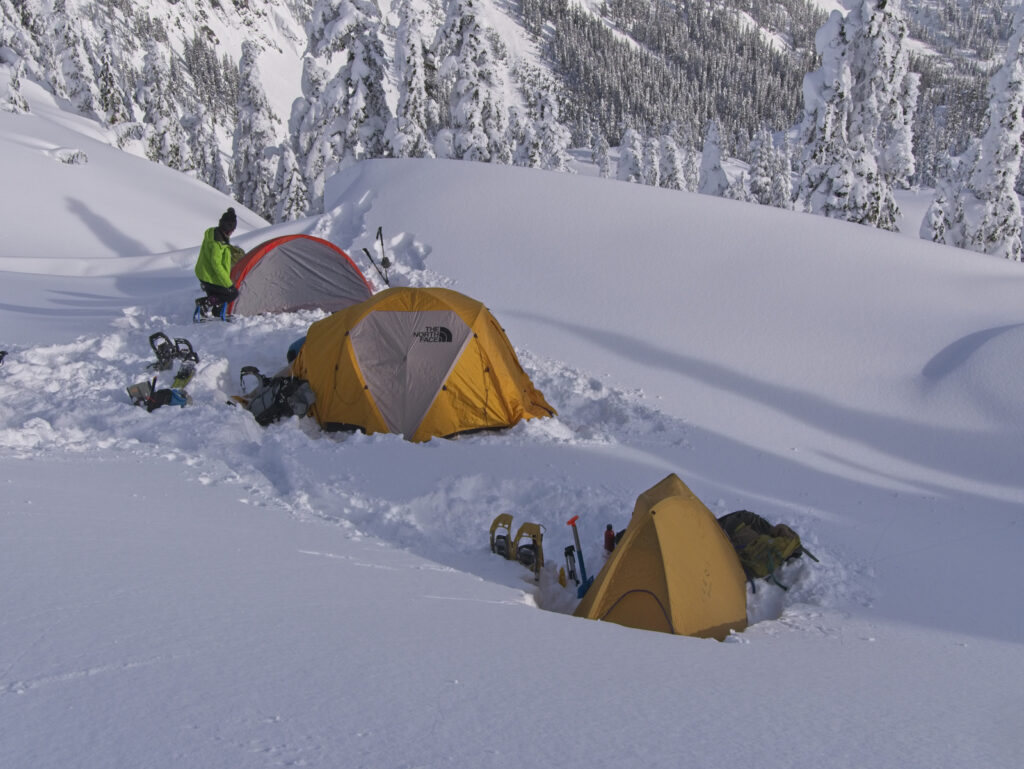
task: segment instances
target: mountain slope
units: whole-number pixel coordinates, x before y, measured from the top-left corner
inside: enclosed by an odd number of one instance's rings
[[[487,35],[506,69],[507,106],[524,114],[536,109],[534,88],[550,79],[557,84],[560,115],[578,146],[591,146],[597,131],[615,145],[627,124],[650,136],[672,133],[685,147],[699,147],[710,118],[725,125],[725,150],[741,159],[750,155],[750,139],[765,124],[779,133],[792,127],[801,117],[801,77],[814,67],[813,38],[827,11],[842,8],[840,2],[719,0],[716,4],[622,0],[607,4],[533,0],[511,6],[481,0],[473,5],[491,30]],[[260,0],[227,6],[205,0],[149,3],[145,8],[116,0],[66,0],[61,13],[51,0],[34,0],[20,5],[0,4],[5,20],[0,63],[23,62],[27,78],[46,85],[70,108],[111,122],[118,145],[186,171],[225,191],[227,167],[218,172],[210,155],[211,140],[229,157],[236,116],[242,42],[255,43],[261,82],[274,117],[269,122],[272,153],[297,140],[289,123],[294,100],[302,95],[302,58],[307,46],[306,21],[314,4],[309,0],[273,4]],[[956,0],[907,0],[903,5],[911,22],[917,69],[925,74],[916,130],[919,181],[932,185],[950,148],[961,153],[984,113],[988,68],[1008,36],[1007,3],[991,0],[965,8]],[[392,63],[386,80],[398,78],[395,44],[407,7],[418,12],[431,96],[441,101],[440,125],[423,126],[433,133],[446,126],[450,84],[438,77],[445,55],[434,35],[452,9],[435,0],[380,4],[384,56]],[[168,109],[155,111],[152,99],[166,82]],[[384,84],[392,113],[399,99],[395,82]],[[159,76],[148,58],[168,57]],[[332,75],[340,61],[322,62]]]

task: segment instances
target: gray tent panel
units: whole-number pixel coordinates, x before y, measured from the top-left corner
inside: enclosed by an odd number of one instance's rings
[[[376,404],[390,431],[411,438],[426,415],[471,336],[471,330],[454,311],[431,310],[420,312],[380,311],[371,313],[350,331],[350,339],[357,362]]]
[[[372,295],[363,276],[345,256],[324,243],[306,237],[285,240],[269,249],[252,264],[243,277],[239,296],[232,309],[233,314],[240,315],[294,311],[304,309],[322,309],[331,313],[366,300]]]

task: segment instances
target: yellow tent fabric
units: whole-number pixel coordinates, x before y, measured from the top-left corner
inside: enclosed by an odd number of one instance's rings
[[[631,627],[683,635],[723,639],[732,631],[746,628],[746,579],[734,549],[712,513],[675,474],[671,474],[638,497],[632,517],[624,535],[574,612],[575,616],[604,620]]]
[[[312,413],[324,429],[358,429],[367,433],[395,432],[416,443],[474,430],[507,427],[532,417],[551,416],[556,413],[530,381],[501,327],[482,303],[450,289],[398,287],[386,290],[313,324],[293,365],[295,375],[308,380],[317,398]]]

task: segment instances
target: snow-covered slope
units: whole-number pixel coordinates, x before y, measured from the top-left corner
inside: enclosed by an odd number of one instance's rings
[[[559,417],[520,425],[505,433],[412,445],[394,436],[326,436],[297,419],[260,429],[245,412],[225,405],[243,364],[273,370],[318,312],[192,325],[192,265],[201,233],[233,201],[196,195],[192,180],[145,163],[125,163],[94,148],[78,124],[55,120],[38,101],[31,116],[1,114],[0,308],[0,467],[5,501],[0,513],[0,745],[14,767],[519,766],[526,762],[598,766],[1010,767],[1024,756],[1020,659],[1024,630],[1016,582],[1024,492],[1016,461],[1024,420],[1015,364],[1024,353],[1019,265],[810,216],[597,179],[458,162],[375,160],[332,180],[324,217],[241,234],[246,245],[288,229],[331,237],[374,275],[361,252],[382,225],[395,284],[447,285],[488,303]],[[745,507],[795,527],[822,562],[787,566],[789,593],[765,584],[749,597],[750,629],[724,643],[648,633],[568,617],[575,595],[554,581],[571,516],[579,514],[588,569],[601,567],[600,532],[625,526],[636,496],[670,472],[677,472],[717,515]],[[124,387],[147,376],[150,332],[189,337],[201,356],[191,407],[146,413],[129,405]],[[524,569],[489,554],[486,528],[500,511],[545,525],[549,565],[536,585]],[[51,150],[84,147],[90,163],[66,167]],[[88,186],[63,174],[88,171]]]

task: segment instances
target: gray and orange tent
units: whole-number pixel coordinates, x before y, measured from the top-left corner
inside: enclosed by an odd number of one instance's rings
[[[396,287],[379,292],[365,302],[347,308],[312,324],[293,366],[293,374],[308,381],[317,398],[312,412],[324,430],[359,430],[366,433],[391,432],[417,442],[479,430],[510,427],[521,420],[556,414],[522,368],[511,344],[490,311],[480,302],[449,289]]]
[[[373,293],[372,287],[358,267],[344,251],[328,241],[309,235],[296,234],[273,238],[253,248],[232,267],[232,281],[241,293],[228,310],[231,314],[243,316],[308,309],[321,309],[331,313],[368,299]]]
[[[674,473],[639,496],[625,533],[575,610],[575,616],[608,621],[630,627],[683,635],[723,639],[733,630],[746,628],[746,579],[735,550],[713,514]]]

